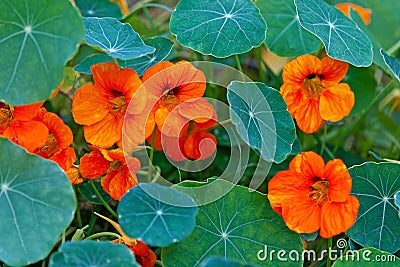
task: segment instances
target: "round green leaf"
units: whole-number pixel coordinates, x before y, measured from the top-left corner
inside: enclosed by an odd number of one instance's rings
[[[400,62],[395,58],[391,56],[390,56],[381,49],[380,52],[383,58],[385,63],[390,69],[398,80],[400,81]]]
[[[152,37],[154,38],[149,38],[144,41],[146,44],[156,49],[154,53],[151,53],[136,59],[128,60],[118,60],[119,65],[124,68],[132,68],[137,72],[139,76],[143,75],[146,69],[154,65],[155,64],[164,60],[168,57],[172,50],[173,42],[163,37]]]
[[[0,146],[0,188],[0,260],[9,265],[16,266],[28,265],[46,257],[51,250],[58,238],[72,220],[76,205],[74,194],[70,181],[56,163],[44,159],[32,154],[28,154],[26,150],[5,139],[0,139]]]
[[[200,266],[203,267],[256,267],[260,265],[250,265],[241,263],[235,260],[229,259],[227,259],[223,257],[217,257],[213,256],[204,260]]]
[[[75,2],[78,8],[82,11],[82,15],[86,17],[112,17],[118,19],[122,17],[122,13],[120,8],[118,4],[111,2],[108,0],[75,0]]]
[[[193,231],[195,224],[195,219],[197,212],[197,207],[195,202],[189,196],[174,189],[155,184],[150,184],[142,183],[129,190],[121,199],[118,207],[119,223],[124,233],[130,237],[142,240],[150,246],[154,246],[163,247],[182,240]],[[176,205],[166,204],[171,201]]]
[[[301,25],[307,30],[315,35],[324,43],[326,52],[330,57],[347,62],[358,67],[371,65],[373,56],[372,45],[367,35],[362,31],[358,27],[355,23],[344,15],[341,11],[321,0],[295,0],[294,2],[297,8],[297,11]]]
[[[212,55],[216,57],[225,57],[246,52],[257,46],[261,45],[265,38],[266,28],[266,24],[257,7],[250,0],[180,0],[175,10],[171,15],[170,26],[171,33],[177,36],[177,41],[184,46],[191,48],[203,54]]]
[[[64,243],[59,249],[59,250],[51,255],[50,260],[49,267],[63,267],[68,266],[91,267],[124,267],[128,266],[137,267],[141,267],[137,263],[134,256],[126,246],[121,244],[116,244],[105,241],[102,242],[90,240],[84,240],[86,241],[68,242]]]
[[[77,65],[74,68],[75,71],[87,74],[92,74],[91,67],[92,65],[100,63],[109,62],[114,62],[113,58],[107,55],[103,54],[95,54],[87,57],[83,60]]]
[[[75,53],[77,46],[82,40],[84,31],[82,21],[78,13],[68,0],[37,0],[33,1],[9,0],[0,1],[0,51],[4,54],[0,58],[1,72],[0,87],[2,91],[1,99],[11,105],[19,105],[42,101],[50,96],[51,92],[56,89],[62,79],[65,65],[69,58]]]
[[[266,35],[265,43],[271,52],[277,55],[287,57],[296,57],[305,54],[311,53],[317,50],[320,45],[320,41],[312,34],[301,27],[293,0],[259,0],[255,2],[268,25],[268,31]]]
[[[285,103],[278,91],[261,83],[243,82],[233,81],[228,86],[228,101],[230,105],[230,113],[232,121],[237,127],[238,132],[241,138],[253,148],[259,151],[261,156],[267,160],[280,163],[291,153],[293,144],[296,138],[296,132],[294,123]]]
[[[380,163],[368,162],[361,165],[349,168],[349,172],[353,180],[352,194],[359,198],[360,206],[356,221],[352,227],[347,231],[347,235],[353,240],[363,246],[371,246],[390,253],[393,253],[400,249],[400,239],[398,235],[400,232],[400,219],[398,215],[398,209],[395,205],[394,200],[394,195],[400,188],[400,165],[395,163]]]
[[[84,198],[93,203],[103,205],[103,203],[99,198],[90,183],[82,183],[77,186],[78,187],[78,191],[81,193]],[[111,198],[103,189],[100,183],[98,182],[94,182],[94,184],[96,188],[99,192],[103,199],[107,202],[111,200]]]
[[[394,255],[388,253],[377,249],[372,247],[366,247],[368,248],[363,248],[357,251],[349,251],[344,255],[337,259],[333,265],[333,267],[340,267],[345,266],[352,267],[350,266],[385,267],[397,267],[398,263],[400,259]]]
[[[303,249],[299,236],[288,229],[280,216],[272,210],[268,202],[267,196],[256,191],[252,191],[246,187],[234,185],[224,180],[218,179],[212,182],[221,185],[212,187],[209,192],[210,195],[216,194],[220,187],[232,186],[232,190],[223,197],[212,203],[199,207],[199,213],[196,219],[196,228],[186,239],[181,242],[172,245],[162,250],[162,259],[165,267],[178,266],[199,266],[202,261],[211,256],[217,256],[232,259],[245,264],[257,264],[261,266],[270,266],[268,251],[283,249],[288,255],[289,251],[295,251],[301,257],[297,262],[285,261],[274,261],[273,266],[302,266],[301,253]],[[183,186],[193,186],[193,182],[183,182]]]
[[[154,47],[147,46],[136,32],[132,28],[129,24],[120,22],[114,18],[94,18],[88,17],[84,18],[85,30],[85,40],[87,44],[100,47],[104,51],[108,53],[112,57],[122,59],[130,59],[137,58],[155,51]]]

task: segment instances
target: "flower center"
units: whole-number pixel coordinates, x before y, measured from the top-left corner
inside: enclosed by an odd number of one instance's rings
[[[326,180],[319,180],[310,186],[311,189],[310,196],[317,204],[319,204],[323,203],[326,199],[328,195],[329,189],[329,182]]]
[[[323,88],[324,88],[321,83],[320,76],[316,74],[310,74],[304,79],[303,84],[306,89],[308,94],[307,97],[309,98],[318,99],[321,93]]]
[[[162,105],[167,107],[170,111],[171,110],[181,103],[179,102],[181,102],[176,96],[176,95],[178,92],[178,88],[174,87],[176,88],[168,89],[164,90],[164,92],[162,98]]]
[[[40,148],[40,154],[44,155],[45,157],[49,158],[54,155],[58,146],[58,143],[53,133],[48,134],[48,138],[45,145],[44,146]]]
[[[124,95],[119,95],[119,96],[111,100],[110,102],[112,105],[112,111],[111,111],[114,115],[118,116],[122,113],[125,113],[126,109],[126,100]]]
[[[12,117],[12,114],[14,109],[13,107],[6,104],[0,102],[0,127],[2,127],[7,126]]]
[[[118,170],[122,165],[122,163],[120,162],[121,161],[115,160],[111,162],[110,165],[110,169],[113,170]]]

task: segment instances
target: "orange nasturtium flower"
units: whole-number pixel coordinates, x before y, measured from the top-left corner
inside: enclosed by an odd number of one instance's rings
[[[348,68],[348,64],[344,62],[333,59],[327,56],[321,60],[314,56],[306,54],[295,59],[286,64],[282,72],[283,82],[280,91],[288,107],[290,113],[295,119],[300,129],[306,133],[312,133],[317,131],[325,121],[337,122],[349,114],[354,105],[354,94],[347,83],[339,83],[345,76]]]
[[[350,9],[354,9],[358,14],[364,23],[364,24],[368,25],[371,21],[371,18],[372,10],[368,8],[364,8],[358,5],[351,3],[339,3],[334,6],[338,9],[348,17],[350,17]]]
[[[155,264],[157,258],[154,252],[143,242],[139,240],[128,237],[122,230],[119,224],[104,216],[95,212],[95,214],[104,219],[114,226],[114,228],[118,231],[121,237],[110,242],[116,243],[123,244],[127,246],[135,256],[137,262],[143,267],[153,267]]]
[[[122,128],[123,122],[126,112],[127,106],[139,87],[141,86],[141,81],[135,71],[129,68],[121,69],[114,63],[108,62],[94,65],[91,67],[93,75],[94,84],[86,84],[79,88],[73,97],[72,108],[72,113],[76,122],[80,124],[84,125],[84,134],[86,141],[98,147],[106,148],[110,147],[117,142],[120,142],[122,137]],[[138,104],[135,108],[135,112],[139,113],[145,106],[145,100],[135,96]]]
[[[49,132],[47,140],[45,144],[33,152],[44,158],[49,159],[54,161],[65,171],[69,169],[76,160],[76,155],[74,149],[70,147],[73,141],[73,136],[72,132],[68,126],[62,121],[62,119],[55,114],[47,111],[45,108],[41,108],[38,113],[36,120],[42,123],[47,127]]]
[[[359,202],[356,197],[350,195],[352,184],[351,178],[344,163],[340,159],[330,160],[325,164],[321,156],[313,152],[304,152],[295,157],[291,162],[288,170],[278,172],[271,180],[268,185],[268,198],[273,209],[282,216],[287,226],[292,230],[298,233],[312,233],[318,230],[321,237],[328,238],[346,231],[352,226],[356,219],[359,206]]]
[[[2,102],[0,102],[0,135],[9,139],[15,143],[20,145],[27,149],[30,153],[46,144],[49,133],[48,128],[41,122],[33,120],[36,117],[43,102],[19,106],[12,106]]]
[[[175,64],[168,62],[160,62],[146,70],[142,78],[145,87],[153,106],[152,110],[147,121],[148,124],[157,125],[158,129],[164,134],[168,136],[178,136],[182,130],[176,125],[185,125],[190,119],[200,123],[206,121],[212,116],[214,111],[213,106],[204,99],[201,98],[204,94],[206,87],[206,78],[203,72],[197,69],[187,61],[181,61]],[[147,137],[153,132],[148,130],[145,137]]]

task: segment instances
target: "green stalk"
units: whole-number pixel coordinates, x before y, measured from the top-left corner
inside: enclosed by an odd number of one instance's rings
[[[332,237],[330,238],[328,238],[328,252],[327,263],[326,267],[331,267],[331,257],[330,259],[331,252],[330,252],[332,249]]]
[[[115,233],[111,232],[101,232],[99,233],[98,233],[91,235],[84,239],[85,240],[91,240],[96,239],[100,237],[106,236],[110,236],[116,238],[121,238],[121,236]]]
[[[153,132],[152,137],[151,148],[149,158],[149,164],[147,176],[147,180],[150,181],[151,181],[153,160],[154,156],[154,146],[156,135],[157,128],[156,126]]]
[[[115,212],[107,203],[102,197],[100,193],[95,186],[93,181],[90,179],[88,179],[90,184],[92,187],[95,193],[98,197],[102,203],[106,208],[114,217],[118,219],[118,216],[116,212],[115,214]]]

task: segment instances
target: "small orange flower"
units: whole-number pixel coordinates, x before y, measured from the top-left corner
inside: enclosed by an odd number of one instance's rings
[[[371,18],[372,10],[368,8],[364,8],[358,5],[351,3],[339,3],[334,6],[338,9],[348,17],[350,17],[350,9],[354,9],[358,14],[361,18],[364,23],[364,24],[369,25],[371,21]]]
[[[348,68],[348,64],[331,58],[327,56],[321,60],[314,56],[310,55],[303,55],[286,64],[282,72],[283,82],[280,91],[288,107],[289,111],[296,121],[300,129],[306,133],[312,133],[317,131],[325,121],[337,122],[349,114],[354,105],[354,95],[347,83],[339,83],[345,76]]]
[[[78,166],[72,165],[66,172],[66,174],[69,179],[72,185],[73,184],[79,184],[83,182],[83,178],[85,178],[80,174]]]
[[[123,120],[126,113],[127,106],[138,89],[141,85],[141,81],[135,71],[129,68],[121,69],[114,63],[108,62],[94,65],[91,67],[93,75],[94,84],[85,84],[73,95],[72,111],[75,121],[80,124],[84,125],[84,135],[86,140],[90,143],[96,146],[106,148],[110,147],[117,142],[121,142]],[[140,113],[146,104],[144,99],[136,97],[139,104],[135,107],[136,114]]]
[[[155,264],[157,258],[154,252],[143,242],[139,240],[128,237],[122,230],[119,224],[106,217],[103,216],[95,212],[95,214],[104,219],[114,226],[114,228],[118,231],[121,236],[120,238],[110,241],[112,242],[126,245],[132,252],[135,256],[137,262],[143,267],[153,267]]]
[[[289,170],[278,172],[271,180],[268,185],[268,198],[273,209],[282,216],[287,226],[292,230],[298,233],[312,233],[318,230],[321,237],[328,238],[346,231],[352,226],[356,219],[359,206],[359,202],[356,197],[350,195],[352,184],[351,178],[344,163],[339,159],[329,161],[325,164],[321,156],[313,152],[303,152],[292,160],[289,166]]]
[[[34,119],[42,123],[47,127],[49,132],[47,140],[45,144],[33,152],[44,158],[49,159],[54,161],[65,171],[70,168],[76,159],[76,155],[74,149],[70,146],[73,141],[73,136],[72,132],[68,126],[62,121],[62,119],[55,114],[47,111],[45,108],[41,108],[38,113],[37,117]]]
[[[101,180],[101,184],[105,192],[107,192],[113,199],[118,200],[131,188],[137,185],[137,177],[133,174],[140,170],[140,161],[135,158],[126,156],[124,152],[120,149],[115,149],[113,150],[101,150],[103,155],[110,163],[110,167],[107,172],[107,173]]]
[[[154,105],[148,120],[153,125],[157,125],[158,129],[164,134],[168,136],[178,136],[181,129],[176,125],[184,125],[190,120],[194,120],[201,123],[207,120],[212,116],[214,110],[211,104],[201,98],[204,94],[206,87],[206,76],[187,61],[181,61],[175,64],[168,62],[160,62],[146,70],[142,78],[145,87],[150,96]],[[147,137],[153,131],[147,131]],[[165,123],[168,116],[168,124]]]
[[[38,113],[41,106],[42,106],[43,102],[19,106],[13,106],[0,102],[0,135],[1,135],[22,146],[30,152],[32,152],[46,143],[49,133],[47,127],[43,123],[34,120]]]
[[[97,148],[93,146],[89,146],[92,150],[92,151],[82,156],[80,160],[79,171],[82,176],[86,178],[93,179],[102,176],[107,172],[110,167],[110,162],[105,158],[104,157],[101,151]]]

